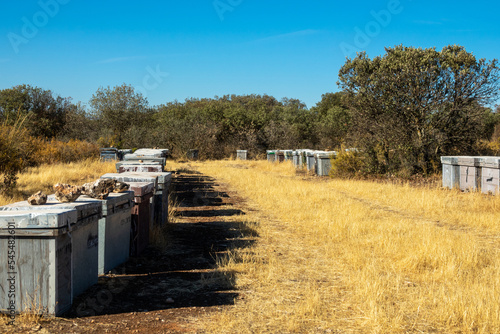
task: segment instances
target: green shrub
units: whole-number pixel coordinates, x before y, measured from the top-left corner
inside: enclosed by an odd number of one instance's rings
[[[347,178],[351,178],[359,176],[363,174],[364,160],[357,150],[352,150],[346,151],[344,147],[340,148],[336,156],[337,157],[332,157],[331,164],[330,177]]]

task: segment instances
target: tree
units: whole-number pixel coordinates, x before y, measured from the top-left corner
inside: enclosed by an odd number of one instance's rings
[[[28,85],[19,85],[12,88],[0,91],[0,120],[10,125],[14,124],[19,118],[26,118],[24,125],[32,136],[52,138],[56,136],[61,132],[64,125],[65,114],[71,104],[71,99],[58,96],[54,97],[51,91]]]
[[[66,140],[75,139],[83,141],[89,141],[96,142],[99,134],[96,130],[98,128],[98,124],[97,120],[92,118],[92,115],[89,114],[86,108],[82,103],[78,102],[78,103],[70,105],[67,109],[65,116],[64,126],[58,139]]]
[[[100,87],[92,97],[89,102],[95,116],[100,122],[104,129],[109,129],[117,139],[117,146],[123,145],[124,135],[128,128],[141,120],[141,115],[147,112],[148,102],[146,98],[141,93],[135,92],[134,88],[130,85],[123,84],[120,86],[115,86],[112,90],[109,86],[106,88]]]
[[[369,159],[371,167],[378,172],[391,172],[403,169],[410,174],[419,172],[426,173],[431,171],[433,163],[439,160],[439,155],[453,153],[467,153],[472,151],[475,143],[479,139],[485,120],[484,105],[496,98],[499,92],[499,67],[496,59],[489,62],[483,59],[477,59],[460,46],[446,46],[440,53],[433,48],[426,49],[400,46],[386,49],[385,55],[369,59],[364,52],[359,54],[353,59],[348,59],[339,72],[339,85],[345,92],[345,100],[352,111],[353,123],[351,134]]]
[[[350,113],[348,107],[342,102],[343,92],[339,92],[335,93],[327,93],[322,95],[321,101],[317,103],[315,107],[311,108],[311,112],[317,117],[314,126],[314,132],[318,139],[318,145],[324,149],[331,149],[338,148],[345,142],[351,121]]]

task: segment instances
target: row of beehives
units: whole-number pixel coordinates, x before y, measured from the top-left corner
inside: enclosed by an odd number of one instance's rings
[[[450,188],[458,188],[464,191],[475,191],[480,189],[484,193],[499,194],[500,168],[500,157],[482,157],[460,156],[441,156],[442,168],[442,181],[443,187]]]
[[[318,151],[306,149],[301,149],[297,150],[267,150],[267,160],[271,162],[282,162],[291,160],[296,168],[305,168],[309,171],[314,173],[319,176],[328,176],[331,168],[331,159],[338,154],[334,151]]]
[[[142,156],[143,162],[135,161],[128,163],[121,163],[117,168],[121,173],[104,174],[101,178],[115,179],[129,184],[129,191],[109,194],[104,201],[81,195],[76,201],[69,203],[59,203],[52,194],[45,205],[31,206],[25,201],[0,207],[0,311],[12,315],[30,309],[51,315],[61,315],[70,309],[74,299],[97,282],[99,275],[104,274],[128,260],[129,256],[139,255],[149,244],[149,232],[152,226],[165,224],[168,220],[168,191],[171,180],[171,173],[163,172],[163,166],[157,162],[154,154]]]
[[[170,153],[168,149],[139,149],[134,152],[133,150],[129,149],[118,149],[113,147],[111,148],[100,148],[100,159],[103,161],[136,161],[141,160],[144,158],[149,161],[153,160],[156,161],[165,163],[166,158],[169,157]],[[191,160],[197,160],[199,155],[199,150],[195,149],[191,149],[186,152],[186,157]],[[244,153],[245,161],[246,159],[246,151],[240,151]]]

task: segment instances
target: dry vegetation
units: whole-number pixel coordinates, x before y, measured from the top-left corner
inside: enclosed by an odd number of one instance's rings
[[[101,162],[97,159],[89,159],[80,162],[62,163],[48,165],[44,165],[27,169],[24,173],[20,173],[16,189],[12,196],[0,195],[0,205],[4,205],[13,202],[25,200],[31,195],[41,190],[48,194],[53,194],[53,185],[59,182],[80,185],[97,179],[105,173],[116,172],[115,162]]]
[[[251,248],[238,250],[220,258],[220,267],[228,271],[237,271],[237,285],[243,297],[232,307],[201,324],[218,333],[335,332],[376,333],[412,332],[491,333],[500,332],[500,276],[498,211],[500,207],[500,197],[423,187],[415,187],[358,181],[328,180],[296,176],[292,166],[288,164],[275,165],[264,162],[225,162],[198,163],[197,168],[204,173],[215,177],[231,186],[253,206],[260,209],[256,212],[250,211],[244,218],[260,233],[259,242]]]

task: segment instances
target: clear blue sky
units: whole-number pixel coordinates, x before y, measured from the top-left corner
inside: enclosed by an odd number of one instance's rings
[[[270,1],[252,0],[146,1],[43,0],[39,1],[3,1],[0,13],[0,90],[24,83],[52,90],[55,94],[87,104],[91,96],[100,87],[130,84],[146,95],[151,105],[157,105],[178,99],[211,97],[229,94],[268,94],[280,99],[284,97],[301,99],[310,107],[314,106],[324,93],[337,91],[338,71],[345,61],[346,54],[352,57],[354,50],[366,50],[370,57],[383,54],[385,46],[399,45],[441,48],[450,44],[460,44],[480,58],[500,58],[500,3],[496,1],[418,1],[414,0],[366,1]]]

